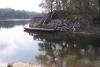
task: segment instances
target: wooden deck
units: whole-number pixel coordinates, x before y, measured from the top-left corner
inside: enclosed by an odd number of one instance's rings
[[[30,31],[39,31],[50,32],[57,31],[53,29],[39,28],[36,28],[24,27],[25,30]]]

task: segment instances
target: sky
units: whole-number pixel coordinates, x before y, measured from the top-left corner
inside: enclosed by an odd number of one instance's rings
[[[0,8],[12,8],[16,10],[24,10],[29,11],[42,12],[42,8],[38,6],[40,5],[39,4],[43,1],[41,0],[0,0]]]

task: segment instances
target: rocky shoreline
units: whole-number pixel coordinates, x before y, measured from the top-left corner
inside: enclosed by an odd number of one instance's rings
[[[61,31],[65,31],[76,32],[91,32],[100,33],[99,30],[100,32],[100,27],[96,25],[93,24],[94,22],[90,20],[84,19],[54,19],[52,20],[46,24],[40,24],[38,20],[38,22],[29,23],[31,24],[29,26],[33,28],[40,28],[53,29]]]
[[[94,22],[93,18],[91,19],[88,18],[88,20],[85,16],[85,18],[81,16],[80,17],[76,16],[75,18],[75,16],[73,17],[69,12],[65,11],[54,11],[51,13],[46,14],[48,15],[43,16],[39,17],[41,16],[33,18],[33,20],[29,25],[29,27],[36,28],[53,29],[66,32],[66,31],[69,32],[83,32],[96,33],[100,33],[100,24],[96,23],[99,22],[100,22],[99,20],[95,20]]]

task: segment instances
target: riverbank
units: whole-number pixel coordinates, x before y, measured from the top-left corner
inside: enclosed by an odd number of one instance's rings
[[[33,28],[37,28],[52,29],[62,31],[67,32],[65,31],[70,32],[81,32],[96,33],[100,33],[99,29],[100,31],[100,24],[97,22],[100,22],[99,20],[88,19],[83,17],[76,17],[78,16],[74,17],[70,15],[70,14],[65,11],[57,11],[55,12],[46,14],[48,15],[44,17],[37,17],[32,19],[34,20],[30,23],[29,27]]]
[[[13,63],[9,64],[10,63],[6,64],[8,63],[4,64],[0,64],[1,67],[44,67],[42,65],[38,64],[25,63],[21,62],[15,62],[17,63]]]
[[[36,23],[30,24],[30,27],[35,28],[40,28],[49,29],[53,29],[61,31],[64,31],[67,32],[65,31],[69,32],[67,31],[72,32],[82,32],[95,33],[100,33],[99,29],[100,31],[100,29],[99,25],[94,24],[94,22],[90,20],[84,19],[72,19],[74,20],[68,19],[57,19],[53,20],[51,20],[51,21],[47,23],[49,24],[44,24]]]

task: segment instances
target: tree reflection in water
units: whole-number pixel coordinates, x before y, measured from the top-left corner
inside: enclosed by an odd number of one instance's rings
[[[42,51],[46,53],[44,54],[42,54],[38,56],[36,56],[37,61],[45,67],[100,67],[100,51],[99,53],[100,49],[100,40],[99,36],[91,35],[93,36],[85,35],[80,35],[61,33],[45,33],[37,32],[39,33],[34,32],[36,33],[30,33],[30,35],[32,35],[34,40],[36,40],[43,41],[38,44],[40,49],[39,49],[42,53]]]
[[[20,25],[24,26],[24,25],[28,24],[29,21],[8,21],[4,20],[6,21],[0,21],[0,28],[11,28],[15,26],[16,25]]]

